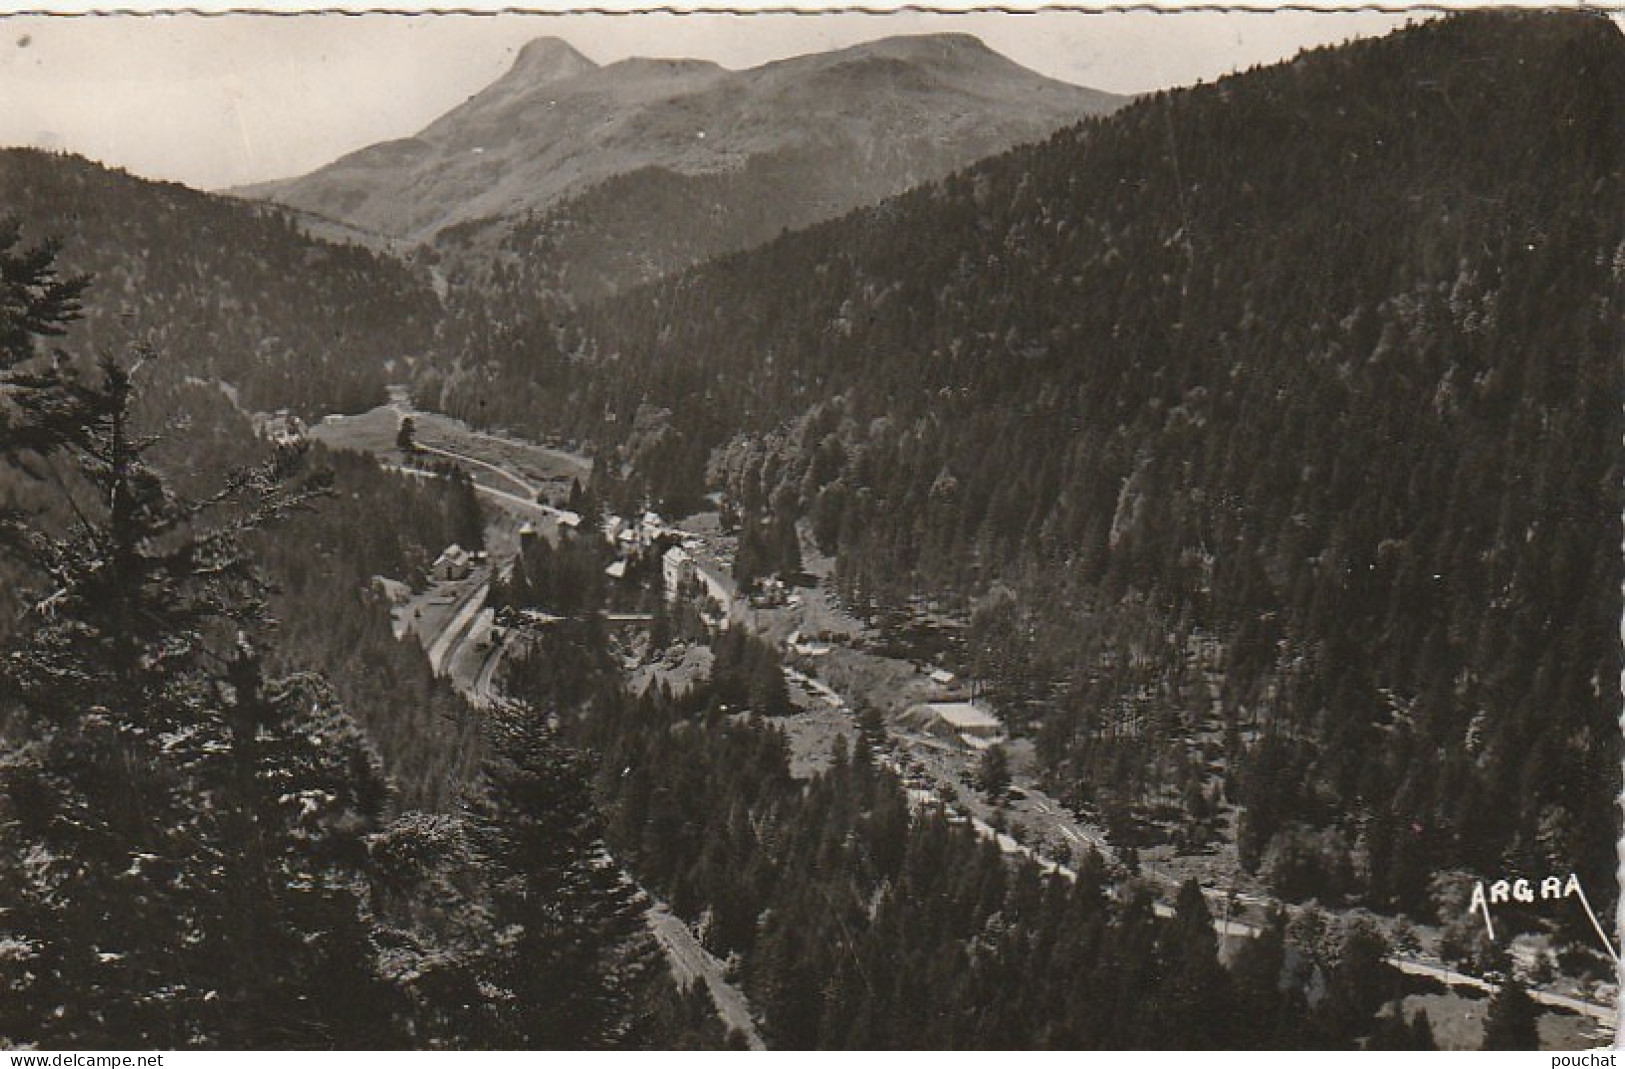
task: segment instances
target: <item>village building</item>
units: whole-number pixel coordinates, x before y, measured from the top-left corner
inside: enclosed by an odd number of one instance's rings
[[[816,641],[809,641],[802,636],[799,630],[794,630],[785,640],[786,646],[792,653],[807,657],[820,657],[827,656],[831,651],[831,647],[828,643]]]
[[[665,595],[669,601],[675,601],[686,587],[697,581],[703,589],[706,600],[715,605],[715,612],[702,608],[701,618],[710,627],[720,630],[727,630],[736,595],[729,583],[713,569],[703,565],[684,546],[672,546],[662,555],[661,562]]]
[[[379,575],[373,575],[370,582],[370,587],[373,592],[383,598],[392,605],[403,605],[411,598],[411,588],[405,583]]]
[[[259,429],[260,435],[278,445],[297,445],[305,439],[307,427],[300,418],[284,408],[265,418]]]
[[[668,601],[676,600],[682,587],[694,579],[695,569],[693,560],[689,553],[681,546],[673,546],[662,556],[662,576],[665,595]]]
[[[903,715],[904,722],[916,728],[950,741],[956,741],[972,749],[984,750],[1006,739],[1003,725],[994,715],[975,702],[956,702],[927,702],[912,706]]]
[[[454,542],[446,548],[437,558],[431,567],[431,578],[440,582],[459,580],[465,578],[470,574],[473,564],[470,554]]]

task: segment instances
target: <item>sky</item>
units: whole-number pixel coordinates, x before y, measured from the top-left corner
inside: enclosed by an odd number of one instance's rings
[[[538,36],[558,36],[599,64],[634,56],[705,58],[735,69],[890,35],[952,31],[974,33],[996,50],[1049,77],[1125,94],[1192,83],[1291,56],[1305,47],[1387,32],[1407,21],[1399,16],[1362,13],[1153,14],[792,14],[782,12],[747,15],[299,15],[0,17],[0,146],[26,145],[74,152],[143,176],[212,189],[305,173],[357,148],[414,133],[503,74],[522,44]]]

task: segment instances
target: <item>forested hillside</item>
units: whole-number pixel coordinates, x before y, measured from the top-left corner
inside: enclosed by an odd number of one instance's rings
[[[308,416],[364,409],[384,401],[388,363],[427,348],[440,310],[433,293],[400,264],[353,246],[328,244],[302,237],[284,213],[108,170],[76,157],[10,149],[0,154],[7,243],[53,242],[61,274],[89,276],[80,314],[49,342],[73,354],[124,353],[132,344],[147,354],[131,404],[133,427],[156,436],[154,459],[181,493],[206,495],[230,471],[264,461],[270,447],[256,440],[244,411],[291,408]],[[281,621],[283,640],[271,658],[277,668],[328,672],[348,708],[383,749],[388,770],[409,806],[449,806],[479,760],[477,731],[459,697],[429,676],[419,651],[394,640],[386,607],[367,593],[373,575],[414,579],[446,543],[469,535],[438,492],[425,491],[351,457],[318,453],[311,465],[332,475],[339,493],[324,509],[294,516],[273,535],[256,535],[254,547],[276,588],[271,610]],[[42,529],[53,530],[64,520],[59,494],[50,484],[9,475],[0,480],[0,502],[23,506]],[[0,636],[14,631],[25,577],[0,560]]]
[[[430,288],[403,265],[355,246],[306,239],[285,211],[198,192],[176,184],[151,182],[74,157],[20,149],[0,150],[0,211],[18,218],[30,242],[49,238],[61,244],[63,267],[93,275],[97,282],[71,340],[86,350],[118,350],[131,341],[143,341],[166,354],[158,375],[188,376],[235,385],[248,410],[288,408],[307,416],[369,408],[384,399],[385,363],[425,352],[441,309]]]
[[[1157,908],[1154,888],[1087,849],[1068,872],[1046,871],[1030,857],[1012,857],[941,807],[913,803],[893,770],[886,730],[876,720],[834,740],[828,768],[804,780],[791,776],[790,745],[767,701],[739,676],[757,651],[777,660],[773,647],[731,631],[715,635],[713,676],[675,697],[661,687],[636,698],[619,685],[601,626],[549,626],[525,668],[509,676],[510,694],[559,713],[561,735],[599,757],[595,782],[609,850],[698,934],[745,991],[769,1047],[789,1049],[1184,1049],[1317,1047],[1432,1048],[1428,1016],[1397,1006],[1405,981],[1386,961],[1387,941],[1368,921],[1343,922],[1318,910],[1273,911],[1256,938],[1240,940],[1221,963],[1213,912],[1194,880],[1180,888],[1172,910]]]
[[[369,460],[309,455],[300,443],[259,444],[217,388],[185,383],[187,410],[153,428],[139,401],[167,354],[142,343],[89,354],[60,345],[91,301],[84,279],[62,270],[52,246],[21,243],[13,229],[0,234],[0,564],[17,611],[0,634],[0,1047],[17,1048],[572,1048],[717,1042],[704,1005],[678,992],[642,919],[645,902],[605,857],[585,759],[558,743],[542,712],[513,704],[476,722],[412,651],[392,637],[384,608],[361,598],[373,568],[408,577],[424,567],[424,548],[481,522],[468,484],[452,480],[450,493],[401,485]]]
[[[977,668],[1000,688],[1006,714],[1035,733],[1054,784],[1073,800],[1107,809],[1179,798],[1168,774],[1213,761],[1243,811],[1240,856],[1289,891],[1423,910],[1434,869],[1579,871],[1599,896],[1612,887],[1616,836],[1621,344],[1625,263],[1625,42],[1606,19],[1474,13],[1138,103],[851,216],[588,310],[579,336],[549,322],[507,348],[520,355],[422,382],[459,414],[594,436],[618,448],[624,493],[686,507],[710,478],[748,507],[809,515],[854,600],[896,602],[914,591],[979,596]],[[1193,636],[1216,638],[1222,662],[1210,695],[1190,653]]]

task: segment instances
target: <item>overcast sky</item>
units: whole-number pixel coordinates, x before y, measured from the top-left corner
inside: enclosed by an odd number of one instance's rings
[[[1181,85],[1292,55],[1304,47],[1387,32],[1405,19],[1371,14],[991,15],[779,15],[747,16],[393,16],[0,18],[0,145],[31,145],[73,151],[142,175],[211,188],[303,173],[365,144],[411,134],[505,72],[518,48],[535,36],[557,35],[600,64],[634,55],[708,58],[735,69],[893,34],[956,31],[974,33],[996,50],[1050,77],[1121,93]]]

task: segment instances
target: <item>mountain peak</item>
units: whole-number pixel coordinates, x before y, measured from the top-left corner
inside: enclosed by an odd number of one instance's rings
[[[869,48],[892,51],[912,51],[930,54],[950,52],[988,52],[993,51],[978,37],[968,32],[938,32],[919,34],[899,34],[876,39],[854,46],[859,49]]]
[[[699,59],[643,57],[633,56],[611,63],[604,70],[624,77],[647,78],[675,77],[698,74],[726,74],[725,69],[715,62]]]
[[[400,144],[360,150],[303,178],[255,188],[255,194],[384,234],[422,240],[452,225],[513,217],[561,204],[613,178],[637,175],[616,187],[677,198],[719,195],[709,185],[737,183],[741,218],[770,220],[764,231],[745,221],[727,232],[728,252],[789,225],[804,225],[899,191],[1116,105],[1117,99],[1043,78],[1007,60],[965,34],[904,37],[780,60],[736,72],[703,59],[627,58],[599,66],[556,37],[541,37],[514,52],[510,71]],[[658,212],[640,207],[638,217],[664,228]],[[706,252],[722,249],[722,237],[705,236]],[[751,181],[735,182],[744,167]]]
[[[971,34],[959,32],[911,35],[896,35],[861,43],[846,50],[848,55],[860,55],[919,62],[938,62],[946,60],[1003,59],[979,38]]]
[[[521,48],[506,78],[533,84],[542,84],[568,79],[597,69],[597,64],[584,56],[568,43],[560,38],[547,36],[533,39]]]

